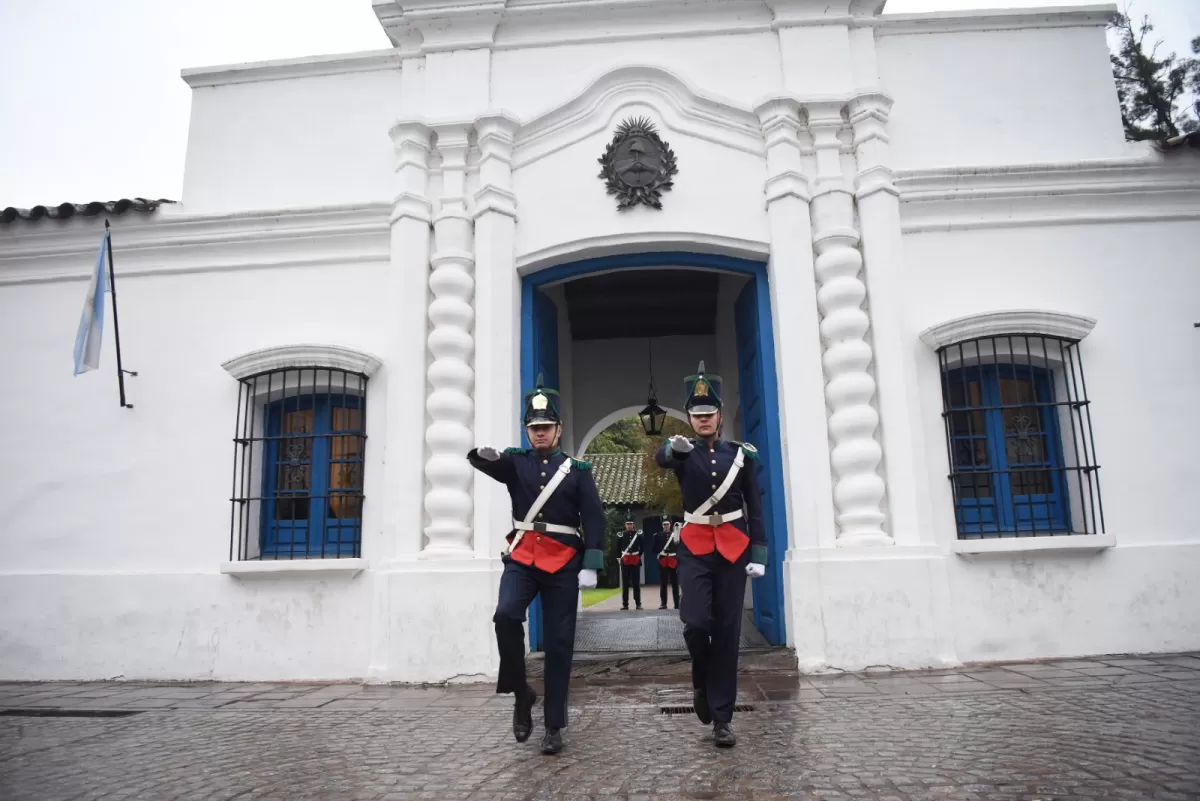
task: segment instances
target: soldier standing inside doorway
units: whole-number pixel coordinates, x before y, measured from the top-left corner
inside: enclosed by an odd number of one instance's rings
[[[635,529],[632,512],[628,512],[624,531],[618,537],[617,546],[620,550],[622,589],[622,610],[629,610],[629,594],[631,586],[637,611],[642,609],[641,594],[641,557],[644,551],[643,532]]]
[[[720,376],[706,375],[702,361],[696,375],[686,378],[686,409],[696,437],[673,436],[656,452],[658,466],[674,470],[680,484],[685,514],[678,552],[678,567],[682,593],[681,619],[684,624],[684,636],[692,661],[693,698],[697,715],[704,724],[713,723],[714,741],[718,747],[731,747],[737,743],[731,725],[737,689],[738,651],[747,575],[755,579],[765,574],[767,550],[757,474],[758,452],[749,444],[721,440],[722,409]]]
[[[511,497],[513,529],[508,536],[509,545],[502,557],[504,566],[494,620],[500,660],[497,693],[514,693],[513,733],[518,742],[525,742],[532,733],[532,709],[537,696],[526,680],[524,622],[528,606],[540,593],[544,636],[545,733],[540,746],[543,754],[558,754],[564,747],[560,730],[567,727],[567,701],[574,646],[578,589],[596,587],[598,569],[603,563],[604,510],[588,463],[574,460],[557,448],[562,431],[557,392],[544,386],[540,375],[535,389],[526,393],[523,420],[532,449],[480,447],[467,454],[472,466],[506,486]]]
[[[677,564],[677,546],[679,538],[679,527],[672,528],[671,522],[664,511],[662,522],[662,530],[656,535],[653,547],[657,553],[660,571],[660,609],[667,609],[667,588],[669,583],[671,587],[674,608],[678,610],[680,597]]]

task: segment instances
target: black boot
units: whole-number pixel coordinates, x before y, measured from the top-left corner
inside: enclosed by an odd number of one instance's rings
[[[700,688],[695,688],[693,692],[693,702],[695,711],[699,719],[703,724],[707,725],[711,723],[712,719],[706,691]]]
[[[529,738],[532,731],[532,709],[537,698],[536,692],[531,687],[526,687],[524,691],[516,693],[512,725],[514,735],[518,743],[525,743]]]
[[[660,609],[658,610],[666,610],[667,608],[666,604],[662,603],[658,608]]]
[[[545,755],[555,755],[562,751],[564,746],[560,730],[555,728],[547,728],[541,743],[541,753]]]
[[[724,723],[715,723],[713,728],[714,742],[717,747],[730,748],[736,744],[736,739],[730,723],[726,722]]]

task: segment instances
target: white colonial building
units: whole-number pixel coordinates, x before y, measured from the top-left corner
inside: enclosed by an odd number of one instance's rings
[[[520,392],[541,371],[564,391],[569,450],[645,404],[651,346],[660,404],[677,413],[684,378],[701,359],[725,377],[728,435],[753,441],[763,454],[772,564],[753,592],[755,621],[768,641],[792,648],[801,669],[851,669],[1200,648],[1200,414],[1200,154],[1125,143],[1105,43],[1107,7],[881,16],[882,0],[373,0],[393,50],[184,71],[194,96],[182,198],[111,213],[129,403],[119,407],[109,317],[101,372],[72,377],[70,350],[105,214],[10,212],[0,226],[0,413],[0,678],[463,680],[495,673],[492,614],[509,511],[503,488],[473,473],[463,456],[472,444],[517,445]],[[641,117],[658,132],[624,139],[617,129]]]

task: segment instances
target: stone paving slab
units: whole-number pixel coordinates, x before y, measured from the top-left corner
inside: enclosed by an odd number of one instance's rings
[[[576,620],[576,653],[610,653],[668,651],[683,652],[687,650],[683,635],[683,626],[677,609],[613,611],[585,612]],[[768,642],[754,625],[752,612],[745,612],[740,641],[740,648],[757,648],[768,647]]]
[[[1183,801],[1200,798],[1200,655],[1121,657],[927,671],[794,676],[765,674],[743,676],[738,702],[754,708],[734,718],[740,744],[730,752],[713,749],[706,729],[690,714],[663,714],[663,708],[690,704],[690,688],[676,680],[626,682],[589,678],[573,682],[567,752],[557,758],[542,757],[533,742],[517,745],[509,733],[511,701],[485,685],[423,687],[344,684],[116,683],[0,683],[0,801],[65,801],[69,799],[330,800],[472,799],[674,801],[686,799],[805,799],[809,801]],[[127,717],[27,717],[23,715],[86,714],[109,710],[134,713]]]

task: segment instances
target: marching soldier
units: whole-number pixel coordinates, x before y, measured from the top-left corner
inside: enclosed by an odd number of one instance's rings
[[[620,557],[622,586],[622,610],[628,610],[629,593],[632,586],[636,609],[641,611],[641,557],[644,551],[643,534],[642,530],[636,530],[632,512],[628,512],[624,531],[618,537],[617,547],[621,549]]]
[[[707,374],[701,361],[696,375],[686,378],[686,409],[696,437],[673,436],[657,451],[656,460],[660,467],[673,470],[679,480],[685,511],[678,550],[678,569],[682,592],[681,620],[684,624],[684,636],[692,661],[693,698],[697,715],[704,724],[713,723],[714,741],[718,747],[731,747],[737,743],[731,726],[737,686],[738,650],[747,577],[763,577],[768,557],[757,476],[758,456],[752,445],[721,440],[721,377]]]
[[[654,548],[658,555],[660,582],[660,610],[666,609],[668,581],[671,587],[674,608],[679,609],[679,589],[677,563],[677,546],[679,539],[679,524],[673,528],[669,519],[664,513],[661,532],[656,535],[654,543]]]
[[[558,449],[561,427],[557,392],[544,387],[540,374],[535,389],[526,393],[523,420],[532,449],[479,447],[467,455],[472,466],[506,486],[512,501],[513,531],[509,534],[494,621],[500,660],[497,693],[514,693],[513,733],[518,742],[525,742],[532,733],[532,708],[538,695],[526,682],[524,621],[527,607],[539,593],[542,599],[545,652],[544,678],[545,688],[543,754],[557,754],[564,748],[560,729],[567,727],[567,701],[573,655],[578,589],[596,587],[597,570],[603,563],[602,541],[606,516],[588,463],[572,459]]]

